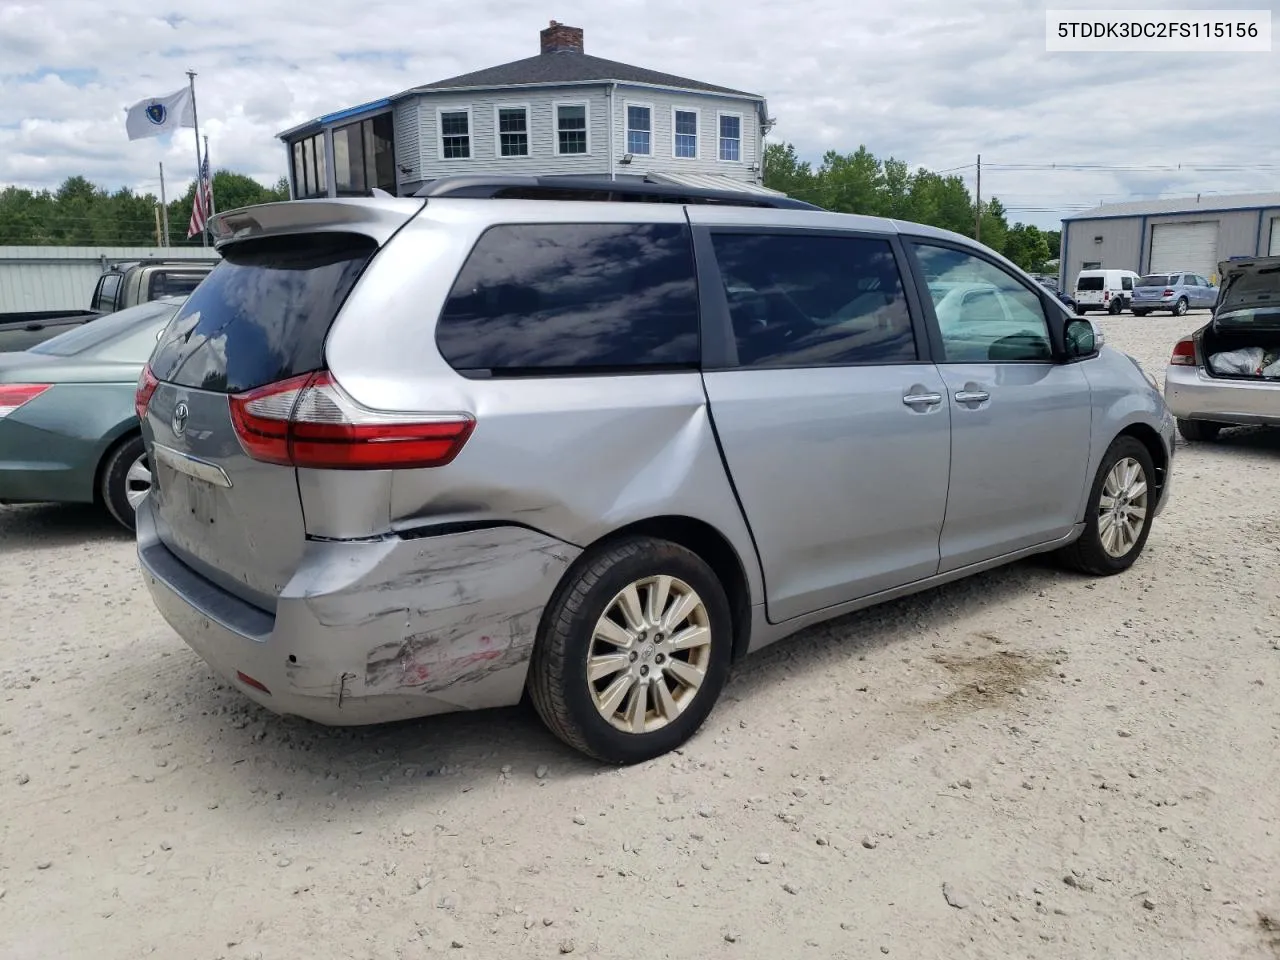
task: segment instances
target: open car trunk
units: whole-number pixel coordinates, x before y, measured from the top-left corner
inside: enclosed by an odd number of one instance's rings
[[[1204,329],[1201,340],[1202,356],[1206,371],[1210,376],[1237,379],[1258,379],[1280,383],[1280,256],[1227,262],[1218,264],[1223,283],[1213,321]]]
[[[1263,379],[1280,383],[1280,324],[1274,327],[1253,329],[1243,326],[1219,325],[1216,320],[1205,328],[1201,343],[1206,372],[1211,376],[1235,379]]]

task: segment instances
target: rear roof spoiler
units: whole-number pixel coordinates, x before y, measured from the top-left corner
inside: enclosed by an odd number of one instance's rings
[[[428,181],[413,196],[420,198],[571,200],[605,202],[663,202],[683,204],[711,204],[771,208],[817,210],[822,208],[784,195],[677,185],[638,178],[623,180],[583,177],[517,175],[503,176],[469,175],[444,177]]]
[[[323,232],[358,233],[372,238],[381,246],[426,205],[423,199],[374,197],[370,198],[346,198],[281,201],[240,208],[218,214],[209,221],[216,248],[250,239],[277,236]]]

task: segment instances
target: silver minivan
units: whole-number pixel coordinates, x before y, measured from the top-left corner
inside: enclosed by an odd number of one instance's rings
[[[165,619],[220,674],[268,709],[331,724],[362,724],[518,703],[526,693],[547,725],[568,744],[606,762],[641,762],[682,744],[708,717],[735,661],[806,626],[1033,554],[1056,551],[1069,566],[1098,576],[1121,572],[1136,560],[1169,493],[1174,424],[1151,378],[1006,259],[964,237],[924,226],[819,211],[783,201],[644,185],[437,179],[412,198],[317,200],[266,205],[219,214],[213,225],[223,260],[170,324],[140,381],[137,400],[155,483],[138,513],[138,552],[148,588]]]

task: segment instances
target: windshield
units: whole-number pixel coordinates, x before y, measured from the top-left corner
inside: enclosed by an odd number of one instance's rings
[[[1077,282],[1077,290],[1096,291],[1103,289],[1103,278],[1100,276],[1081,276]]]
[[[1171,279],[1169,275],[1149,275],[1140,278],[1134,286],[1141,287],[1165,287],[1171,285]]]
[[[30,348],[28,352],[45,355],[65,357],[78,355],[101,348],[107,359],[123,359],[112,349],[117,341],[129,341],[132,335],[143,337],[143,330],[149,331],[153,347],[155,333],[176,311],[182,300],[177,298],[169,298],[139,305],[94,319]],[[147,350],[137,362],[144,362],[151,351]]]

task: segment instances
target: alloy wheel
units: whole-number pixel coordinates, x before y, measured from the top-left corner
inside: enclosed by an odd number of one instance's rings
[[[1141,463],[1130,457],[1119,459],[1109,472],[1104,482],[1098,505],[1098,531],[1104,551],[1113,558],[1123,558],[1133,549],[1142,533],[1148,511],[1149,489]]]
[[[630,734],[647,734],[674,721],[697,696],[711,663],[711,625],[706,605],[693,588],[678,578],[661,575],[634,581],[612,599],[595,625],[588,649],[586,673],[593,701],[601,716],[617,729]]]
[[[146,456],[141,456],[130,465],[125,478],[125,496],[130,507],[135,512],[152,488],[152,476]]]

